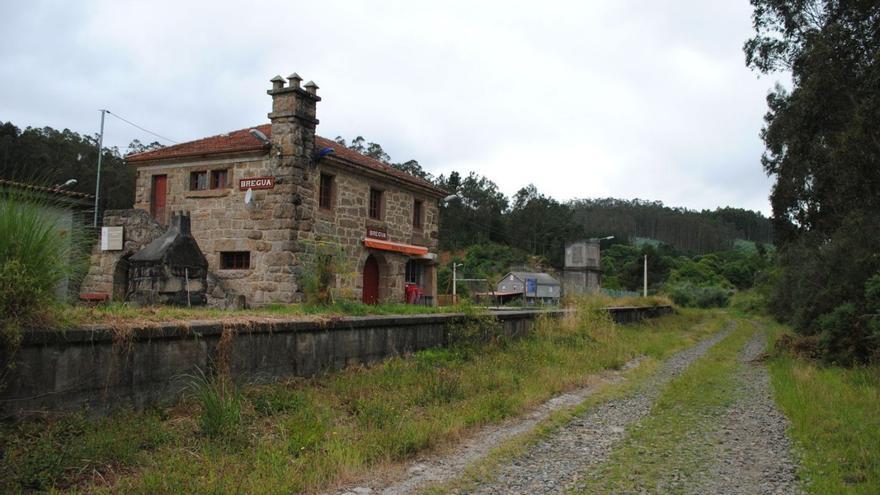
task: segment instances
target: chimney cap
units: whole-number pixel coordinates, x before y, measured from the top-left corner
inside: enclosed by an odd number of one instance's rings
[[[285,80],[279,75],[274,76],[270,81],[273,85],[272,90],[278,90],[283,89],[285,82]]]
[[[315,95],[317,91],[319,88],[315,82],[310,80],[309,82],[304,85],[305,89],[310,93],[314,95]]]
[[[301,81],[304,79],[295,72],[286,77],[289,80],[294,80]]]

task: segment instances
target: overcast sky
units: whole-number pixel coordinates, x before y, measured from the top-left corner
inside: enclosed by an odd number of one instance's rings
[[[741,45],[752,34],[749,0],[541,1],[345,2],[97,1],[3,2],[0,6],[0,119],[20,126],[50,126],[90,134],[98,132],[99,108],[105,108],[179,143],[267,122],[269,78],[294,72],[319,84],[318,133],[328,138],[361,136],[381,144],[396,162],[415,158],[434,175],[474,171],[493,179],[508,196],[529,183],[560,200],[587,197],[643,198],[696,209],[734,206],[769,212],[770,180],[762,172],[760,131],[767,92],[780,77],[758,77],[745,67]],[[104,145],[124,147],[134,138],[147,142],[157,139],[109,116]]]

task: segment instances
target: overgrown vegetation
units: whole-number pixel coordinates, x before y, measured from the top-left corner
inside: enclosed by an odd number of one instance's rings
[[[817,348],[804,345],[803,338],[794,340],[785,327],[776,326],[773,337],[789,344],[777,348],[777,353],[769,362],[776,400],[791,423],[790,433],[797,442],[801,458],[801,477],[809,494],[875,494],[880,486],[880,417],[877,413],[880,402],[880,369],[876,365],[851,367],[829,366],[808,358]]]
[[[7,191],[0,191],[0,364],[0,385],[20,341],[22,327],[45,321],[57,303],[59,286],[66,279],[76,279],[84,267],[81,262],[82,255],[83,233],[77,230],[62,230],[59,211],[50,199],[31,193]]]
[[[242,390],[241,419],[232,438],[205,435],[201,401],[184,402],[180,406],[137,414],[119,414],[92,424],[74,416],[1,425],[0,442],[5,453],[0,462],[0,492],[26,489],[156,493],[277,492],[287,493],[327,488],[339,480],[362,476],[456,439],[476,427],[518,414],[558,393],[583,384],[590,374],[609,368],[617,368],[640,354],[657,360],[718,330],[706,314],[689,312],[633,326],[615,326],[595,312],[582,311],[563,320],[542,320],[532,334],[518,339],[489,339],[483,344],[464,343],[453,348],[428,350],[368,367],[354,367],[335,374],[268,385],[248,386]]]
[[[184,377],[187,381],[187,388],[190,395],[198,404],[200,408],[199,417],[199,424],[202,433],[210,437],[229,437],[234,434],[242,419],[243,396],[235,384],[225,372],[221,371],[209,377],[202,368],[196,367],[195,373]]]

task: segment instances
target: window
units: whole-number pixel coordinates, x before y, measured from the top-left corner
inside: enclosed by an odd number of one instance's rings
[[[319,197],[319,207],[326,209],[332,209],[333,188],[334,178],[332,175],[322,173],[320,174]]]
[[[422,208],[423,204],[421,200],[415,200],[413,207],[413,227],[420,230],[422,227]]]
[[[210,185],[211,189],[223,189],[228,187],[228,172],[225,168],[220,170],[215,170],[211,171],[211,181]]]
[[[228,187],[228,169],[221,169],[219,170],[212,170],[209,175],[208,171],[195,171],[190,173],[189,189],[192,191],[197,191],[211,189],[223,189]]]
[[[197,171],[195,172],[191,172],[190,177],[190,190],[203,190],[207,189],[208,182],[207,181],[207,171]]]
[[[373,219],[380,220],[382,213],[382,192],[383,191],[371,188],[370,190],[369,205],[369,217]]]
[[[234,270],[241,269],[250,269],[250,252],[244,251],[239,251],[237,252],[220,252],[220,263],[220,269],[230,269]]]
[[[405,269],[405,283],[409,284],[413,284],[421,286],[422,280],[422,264],[418,262],[413,260],[409,260],[406,264]]]

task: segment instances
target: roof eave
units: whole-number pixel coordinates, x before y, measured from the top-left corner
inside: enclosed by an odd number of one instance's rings
[[[431,185],[421,183],[414,180],[408,180],[402,177],[397,176],[393,174],[381,171],[355,161],[347,159],[337,155],[331,154],[324,157],[332,161],[336,161],[356,167],[367,174],[384,179],[392,181],[410,188],[414,188],[434,198],[441,199],[447,195],[446,191]]]
[[[166,156],[154,158],[139,158],[135,155],[124,158],[125,163],[136,166],[144,166],[157,164],[189,162],[195,159],[211,160],[228,158],[254,156],[259,156],[267,154],[271,148],[265,146],[258,147],[223,151],[222,152],[194,153],[186,153],[178,155]]]

